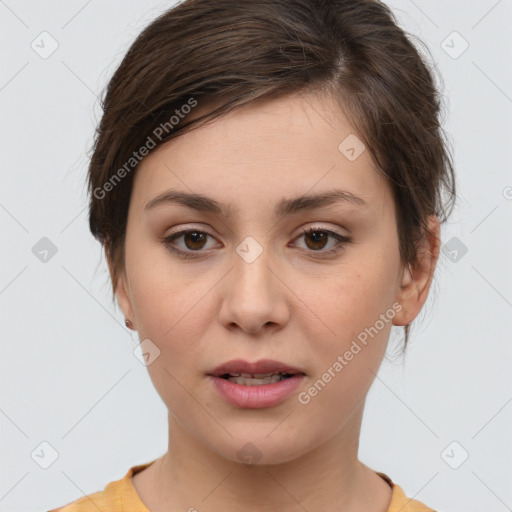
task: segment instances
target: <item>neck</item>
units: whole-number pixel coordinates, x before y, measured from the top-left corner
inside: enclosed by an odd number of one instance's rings
[[[152,470],[147,477],[151,484],[135,485],[142,499],[153,512],[181,510],[221,510],[225,512],[244,510],[295,512],[300,509],[345,512],[366,511],[385,512],[391,498],[391,489],[385,481],[358,460],[357,456],[363,407],[361,406],[335,436],[299,455],[277,464],[255,465],[250,466],[224,457],[200,441],[178,422],[174,416],[169,413],[169,451],[148,468]]]

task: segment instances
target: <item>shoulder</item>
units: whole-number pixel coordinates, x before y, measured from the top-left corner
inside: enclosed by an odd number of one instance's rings
[[[94,510],[103,510],[107,511],[106,507],[110,505],[108,502],[109,498],[105,491],[100,491],[83,497],[73,501],[61,507],[53,509],[47,512],[88,512]]]
[[[407,497],[403,489],[398,485],[392,481],[390,477],[383,473],[379,472],[377,473],[388,482],[392,488],[392,498],[387,512],[437,512],[423,503],[412,498]]]
[[[98,510],[105,512],[149,512],[146,506],[142,503],[133,486],[131,480],[134,475],[149,466],[153,461],[147,463],[131,467],[123,478],[108,483],[103,490],[84,496],[65,505],[48,511],[49,512],[98,512]]]

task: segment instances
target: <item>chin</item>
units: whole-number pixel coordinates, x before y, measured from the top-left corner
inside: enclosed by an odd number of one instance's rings
[[[235,462],[248,466],[259,466],[283,464],[296,459],[312,448],[303,443],[307,440],[302,436],[296,437],[282,432],[278,433],[279,427],[275,428],[278,423],[273,423],[271,427],[259,428],[240,428],[238,433],[228,428],[233,437],[225,440],[221,443],[217,444],[215,442],[211,443],[217,453],[226,459]]]

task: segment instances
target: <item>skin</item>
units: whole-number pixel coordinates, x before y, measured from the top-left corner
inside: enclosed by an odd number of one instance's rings
[[[428,221],[434,236],[424,236],[417,265],[404,267],[400,261],[395,207],[390,188],[366,150],[352,162],[337,147],[354,130],[335,101],[329,95],[308,93],[255,102],[159,147],[142,161],[135,176],[128,217],[124,267],[116,277],[118,302],[142,340],[151,339],[161,353],[147,368],[153,383],[169,412],[169,444],[167,453],[131,480],[144,503],[154,512],[167,511],[268,511],[388,511],[392,490],[380,476],[358,460],[358,446],[365,399],[384,356],[392,325],[407,325],[417,316],[427,297],[439,253],[439,220],[433,216]],[[307,375],[298,392],[309,389],[365,329],[374,324],[395,303],[402,307],[349,363],[307,404],[299,403],[296,392],[278,406],[260,409],[236,408],[219,397],[206,374],[221,363],[237,358],[253,361],[268,357],[298,367]],[[335,189],[349,190],[368,203],[363,209],[344,202],[275,218],[273,208],[282,199]],[[145,210],[146,203],[169,189],[203,194],[235,209],[236,214],[225,217],[169,203]],[[173,241],[176,247],[200,256],[184,260],[168,249],[162,239],[183,229],[196,229],[211,235],[201,242],[184,235]],[[317,240],[300,232],[309,227],[330,230],[353,239],[335,254],[321,256],[339,242],[333,237]],[[248,235],[255,239],[263,251],[250,265],[235,250]],[[253,467],[242,464],[236,454],[248,441],[256,446],[262,456]],[[200,104],[193,115],[202,113]]]

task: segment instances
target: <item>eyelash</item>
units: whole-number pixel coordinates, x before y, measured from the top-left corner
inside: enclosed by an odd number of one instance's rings
[[[307,252],[318,253],[322,254],[322,257],[327,257],[335,254],[341,251],[345,245],[352,243],[352,238],[337,233],[326,229],[312,227],[312,228],[303,229],[300,235],[295,238],[297,239],[305,235],[310,235],[314,233],[324,233],[331,237],[336,239],[339,243],[335,247],[325,251],[316,251],[312,250]],[[205,251],[185,251],[181,249],[177,249],[172,242],[184,235],[191,233],[197,233],[204,234],[213,238],[209,233],[201,230],[192,228],[192,229],[183,230],[175,233],[163,239],[163,243],[166,248],[173,253],[179,255],[177,256],[183,259],[189,259],[201,257],[200,253]]]

